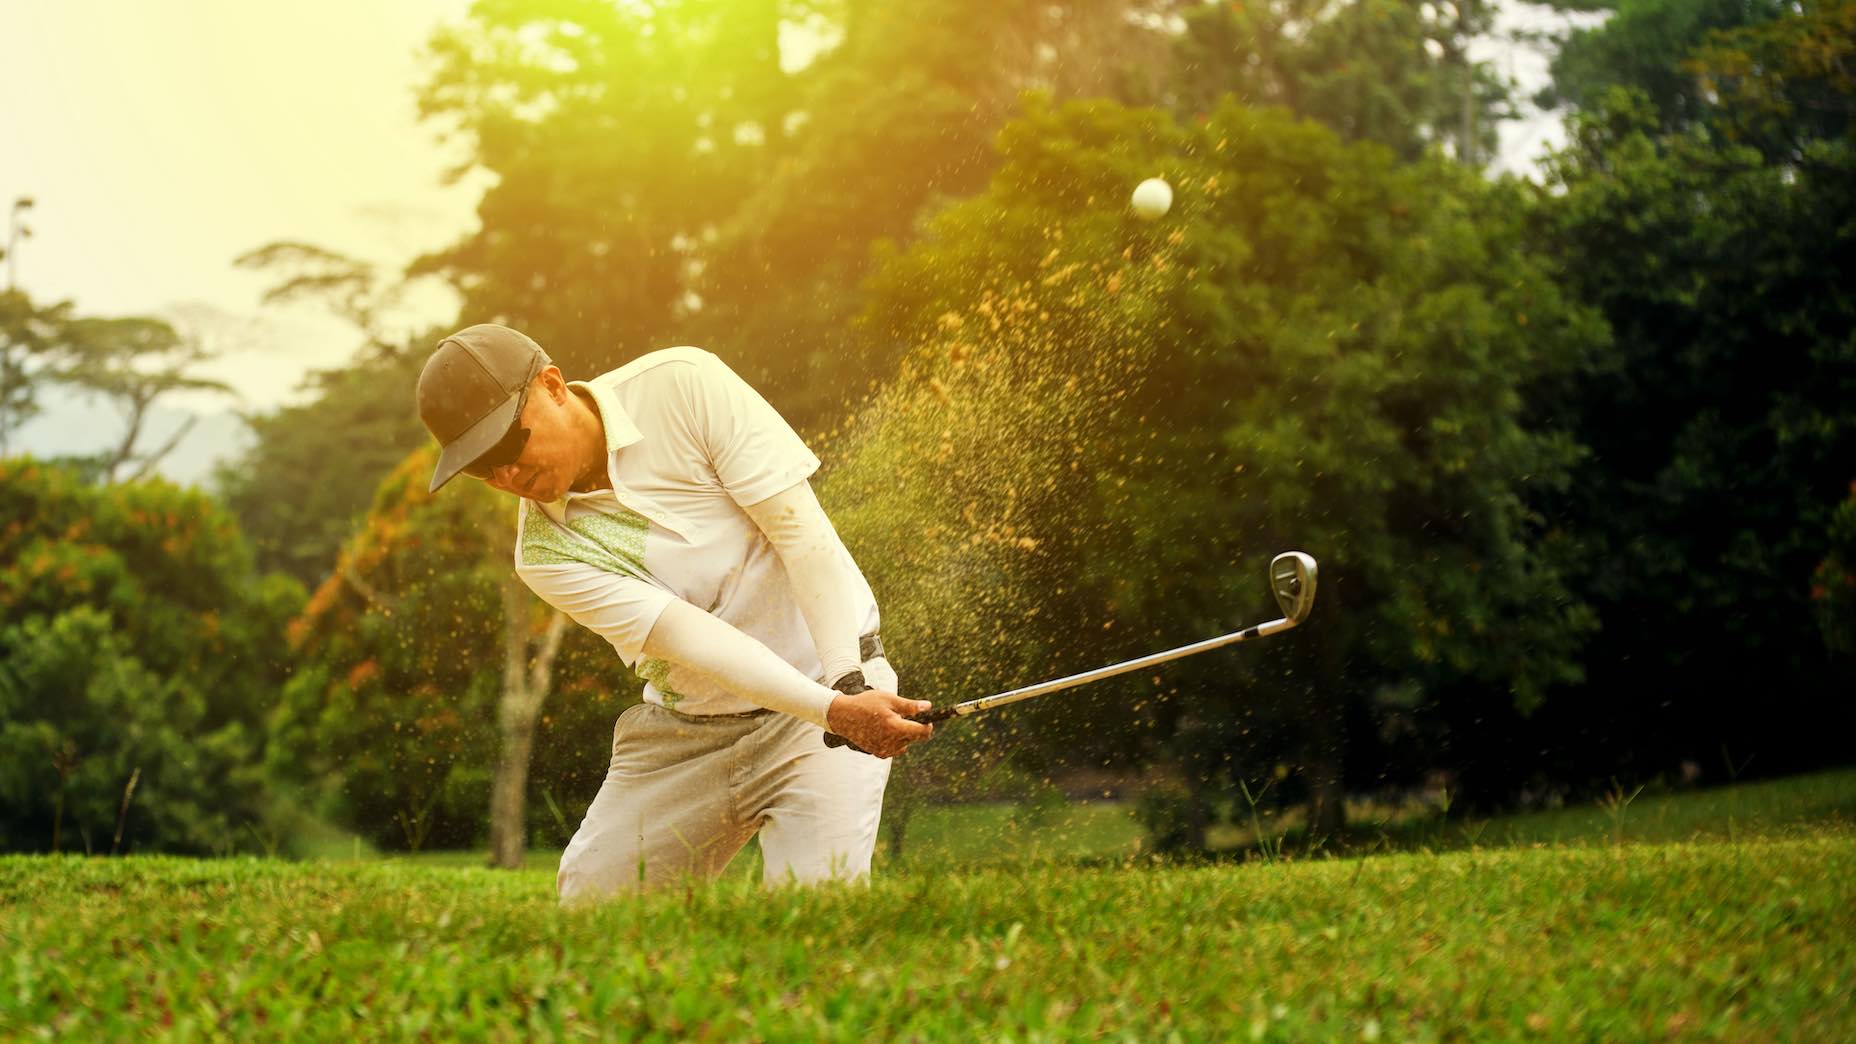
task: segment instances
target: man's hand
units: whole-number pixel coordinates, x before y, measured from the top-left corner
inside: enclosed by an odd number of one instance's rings
[[[906,716],[926,711],[933,706],[929,701],[906,699],[895,693],[877,689],[868,689],[862,692],[837,694],[827,710],[830,731],[850,740],[865,751],[879,758],[889,758],[900,754],[912,743],[932,737],[933,725],[908,721]]]

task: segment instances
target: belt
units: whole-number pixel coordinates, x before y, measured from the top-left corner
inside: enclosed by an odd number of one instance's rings
[[[772,709],[760,708],[748,711],[725,713],[689,714],[658,704],[639,704],[643,706],[652,706],[667,713],[680,720],[695,723],[758,718],[775,713]]]
[[[860,636],[859,641],[860,662],[866,662],[872,659],[881,657],[886,658],[884,649],[879,632],[873,632]]]

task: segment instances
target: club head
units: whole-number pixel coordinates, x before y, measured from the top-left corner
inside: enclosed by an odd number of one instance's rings
[[[1316,590],[1317,565],[1313,557],[1298,551],[1289,551],[1278,555],[1272,559],[1270,566],[1271,589],[1285,618],[1293,624],[1299,624],[1306,618],[1312,606]]]

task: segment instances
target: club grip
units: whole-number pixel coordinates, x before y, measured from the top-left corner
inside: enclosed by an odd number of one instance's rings
[[[953,705],[938,705],[910,717],[906,720],[930,724],[956,717]],[[824,735],[824,742],[827,747],[833,748],[845,746],[862,753],[868,752],[843,736],[827,731]]]

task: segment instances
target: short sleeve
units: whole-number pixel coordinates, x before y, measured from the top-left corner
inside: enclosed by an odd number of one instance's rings
[[[518,575],[541,599],[607,640],[613,647],[627,668],[635,668],[654,624],[675,595],[644,580],[577,563],[545,565],[518,565]]]
[[[685,385],[694,424],[718,479],[735,503],[744,507],[764,500],[811,476],[821,462],[773,406],[715,355],[706,353],[701,365],[687,369]]]

